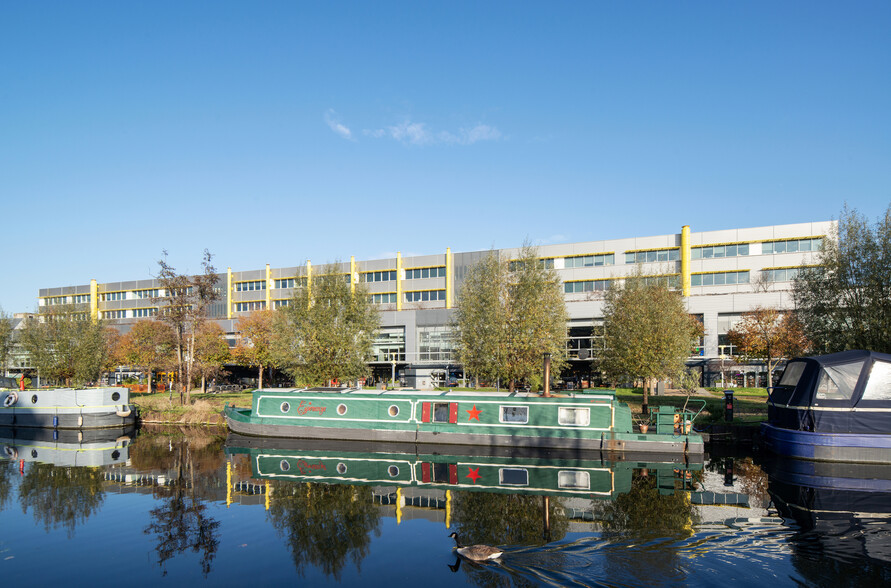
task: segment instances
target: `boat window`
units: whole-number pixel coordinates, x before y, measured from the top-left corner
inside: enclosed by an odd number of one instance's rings
[[[584,426],[588,426],[590,421],[590,410],[587,408],[574,408],[560,407],[558,414],[558,423],[561,425]]]
[[[31,400],[32,404],[36,404],[38,400],[38,396],[35,394],[36,395],[32,395]]]
[[[870,371],[869,379],[867,383],[863,396],[863,400],[891,400],[891,363],[882,361],[875,361]]]
[[[398,416],[399,412],[399,408],[395,405],[392,405],[388,408],[388,412],[389,416],[394,417]]]
[[[499,470],[500,485],[524,486],[528,485],[528,471],[524,469],[503,468]]]
[[[817,389],[816,399],[839,400],[848,400],[851,398],[858,379],[863,366],[863,361],[853,363],[840,365],[836,366],[824,366]]]
[[[336,470],[339,474],[344,475],[347,471],[347,465],[341,462],[336,465]]]
[[[289,461],[285,460],[281,460],[280,463],[280,470],[284,472],[285,472],[289,471],[290,467]]]
[[[581,471],[558,471],[558,487],[561,489],[579,489],[586,490],[590,489],[590,476],[589,472]]]
[[[280,407],[281,411],[281,412],[285,413],[289,412],[290,408],[290,406],[288,402],[283,402]]]
[[[117,401],[120,399],[120,395],[118,392],[114,392],[111,396],[112,401]]]
[[[446,484],[450,482],[449,467],[449,463],[433,463],[432,466],[433,482]]]
[[[336,410],[339,415],[345,415],[347,412],[347,406],[344,404],[339,404]]]
[[[807,362],[797,361],[793,361],[788,364],[778,385],[783,386],[795,387],[797,384],[803,372]]]
[[[528,406],[501,406],[501,422],[506,423],[519,423],[521,424],[528,423]]]
[[[391,464],[388,468],[388,473],[390,477],[396,477],[398,476],[400,471],[398,466],[392,465]]]
[[[449,423],[449,403],[433,403],[433,422]]]

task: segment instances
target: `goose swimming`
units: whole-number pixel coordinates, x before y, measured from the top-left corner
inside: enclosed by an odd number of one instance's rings
[[[458,539],[457,533],[453,532],[448,537],[455,539],[458,554],[470,560],[479,561],[493,560],[498,558],[503,554],[503,550],[498,549],[487,545],[483,545],[463,546]]]

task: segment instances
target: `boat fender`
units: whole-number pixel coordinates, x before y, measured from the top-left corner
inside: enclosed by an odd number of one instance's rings
[[[122,409],[116,411],[116,415],[123,418],[130,416],[131,412],[131,408],[126,408],[126,410]]]
[[[4,446],[4,455],[9,459],[15,459],[19,456],[16,448],[11,446]]]
[[[4,400],[4,406],[8,408],[17,403],[18,397],[17,393],[14,391],[9,392]]]

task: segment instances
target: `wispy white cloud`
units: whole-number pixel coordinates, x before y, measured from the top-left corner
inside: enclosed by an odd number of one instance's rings
[[[355,140],[350,129],[340,122],[339,118],[333,109],[328,109],[324,115],[324,120],[331,130],[342,137],[348,140]]]
[[[435,131],[429,128],[425,123],[413,122],[407,119],[401,123],[396,125],[378,129],[367,129],[363,131],[364,135],[374,138],[391,138],[404,144],[409,145],[422,146],[438,144],[469,145],[482,141],[492,141],[502,139],[502,134],[497,128],[483,124],[478,124],[470,128],[462,128],[455,131]]]

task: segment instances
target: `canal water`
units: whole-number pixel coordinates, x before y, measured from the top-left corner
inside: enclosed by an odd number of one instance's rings
[[[207,430],[153,429],[81,433],[0,429],[0,576],[3,586],[116,586],[195,585],[240,586],[278,584],[392,586],[724,586],[864,586],[891,585],[891,471],[885,467],[817,464],[746,455],[713,455],[701,461],[664,461],[645,455],[604,456],[466,451],[452,456],[441,447],[384,446],[250,439]],[[483,543],[504,548],[500,561],[481,564],[457,558],[450,532],[456,532],[464,544]]]

